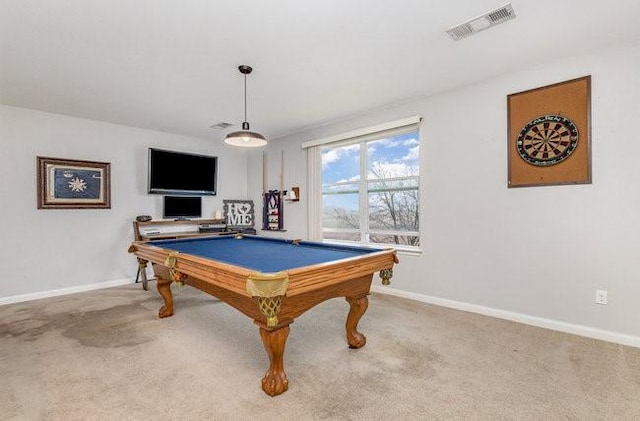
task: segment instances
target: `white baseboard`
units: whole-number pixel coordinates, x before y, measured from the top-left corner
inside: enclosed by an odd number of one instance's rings
[[[52,297],[77,293],[125,285],[135,282],[131,279],[127,278],[99,283],[83,285],[46,291],[5,297],[0,297],[0,305],[10,304],[35,300]]]
[[[579,325],[508,311],[435,297],[400,290],[384,286],[372,286],[372,292],[396,296],[426,303],[459,310],[466,311],[525,324],[595,339],[636,347],[640,348],[640,337]]]

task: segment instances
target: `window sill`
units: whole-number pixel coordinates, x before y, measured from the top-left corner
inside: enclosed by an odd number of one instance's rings
[[[423,254],[423,250],[421,249],[414,249],[396,248],[396,250],[400,255],[413,256],[419,256]]]
[[[340,245],[353,246],[371,247],[378,248],[387,248],[391,247],[395,249],[400,255],[420,256],[424,251],[420,248],[409,247],[387,244],[364,243],[343,241],[333,240],[322,240],[321,242],[323,243]]]

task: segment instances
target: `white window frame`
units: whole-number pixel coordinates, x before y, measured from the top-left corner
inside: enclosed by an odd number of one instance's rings
[[[302,148],[308,149],[308,188],[309,192],[308,219],[309,240],[333,243],[342,243],[338,240],[323,239],[322,214],[322,164],[321,157],[322,149],[328,147],[339,147],[359,143],[365,145],[367,141],[379,139],[413,131],[420,131],[421,116],[413,116],[370,127],[355,130],[338,135],[302,143]],[[368,212],[362,212],[360,216],[360,224],[361,244],[384,247],[389,244],[368,243],[369,238],[362,238],[363,233],[368,236],[379,232],[370,232],[369,227]],[[423,244],[420,227],[418,232],[400,231],[397,235],[416,235],[420,237],[420,246],[392,245],[395,249],[420,252]],[[366,146],[360,148],[360,174],[367,174],[368,157]],[[360,176],[359,185],[360,192],[368,192],[368,184],[372,181]],[[359,194],[360,209],[368,209],[368,194]],[[420,174],[418,174],[418,200],[421,196]],[[411,176],[391,179],[396,180],[415,177]],[[379,233],[394,234],[394,232],[386,231]],[[334,229],[337,233],[341,229]]]

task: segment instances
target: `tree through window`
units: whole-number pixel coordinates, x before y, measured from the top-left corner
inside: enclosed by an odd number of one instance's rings
[[[322,174],[322,229],[323,239],[395,245],[400,245],[411,248],[420,246],[419,229],[419,138],[416,126],[399,133],[369,137],[365,140],[336,146],[324,146],[321,150]]]

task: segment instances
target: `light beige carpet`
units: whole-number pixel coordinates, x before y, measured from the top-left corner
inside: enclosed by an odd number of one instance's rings
[[[139,284],[0,307],[0,420],[244,420],[251,419],[314,420],[411,420],[415,419],[526,420],[640,420],[640,349],[584,338],[383,295],[371,295],[369,308],[358,325],[369,341],[362,350],[348,349],[343,330],[349,305],[342,299],[329,300],[306,313],[292,324],[285,354],[285,367],[290,383],[288,393],[272,398],[261,392],[260,380],[269,363],[256,326],[248,318],[227,305],[190,287],[174,288],[176,315],[160,321],[156,315],[162,300],[155,290],[144,292]]]

